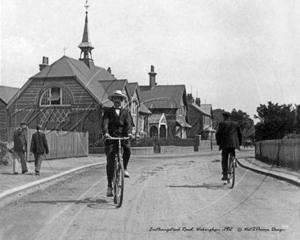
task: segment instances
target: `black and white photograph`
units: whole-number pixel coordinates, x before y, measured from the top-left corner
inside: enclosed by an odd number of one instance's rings
[[[300,240],[300,2],[296,0],[66,0],[0,0],[1,19],[0,132],[0,240],[169,240],[178,239]]]

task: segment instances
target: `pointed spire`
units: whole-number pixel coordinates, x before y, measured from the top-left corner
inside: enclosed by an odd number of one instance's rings
[[[80,43],[78,47],[81,49],[80,60],[84,61],[89,67],[91,65],[89,64],[93,61],[91,52],[94,48],[91,42],[88,29],[88,9],[89,5],[88,4],[88,0],[86,0],[86,4],[84,5],[86,9],[86,15],[84,28],[82,42]]]

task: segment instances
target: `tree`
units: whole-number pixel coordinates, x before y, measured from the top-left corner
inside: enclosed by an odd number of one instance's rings
[[[231,120],[234,121],[238,122],[239,125],[243,134],[243,137],[246,138],[250,138],[254,140],[254,122],[247,113],[240,110],[233,109],[231,112]],[[223,121],[223,118],[222,113],[226,111],[221,109],[215,109],[217,110],[213,110],[213,125],[214,129],[217,129],[217,126],[219,122]]]
[[[254,122],[247,113],[240,110],[233,109],[231,113],[231,119],[234,121],[238,122],[242,132],[245,133],[252,127]]]
[[[279,105],[278,103],[274,104],[269,101],[267,106],[262,104],[257,108],[257,112],[259,117],[262,121],[256,125],[256,141],[265,140],[276,139],[280,139],[287,135],[295,132],[297,128],[296,119],[296,111],[291,104],[285,105],[287,104]]]
[[[223,118],[222,113],[226,111],[223,109],[215,109],[212,111],[213,117],[212,127],[215,129],[217,129],[218,125],[222,120],[223,122]]]

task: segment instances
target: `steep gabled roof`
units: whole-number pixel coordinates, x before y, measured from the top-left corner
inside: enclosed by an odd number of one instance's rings
[[[83,61],[78,60],[65,56],[62,57],[50,65],[46,67],[41,71],[29,79],[26,83],[20,90],[19,95],[29,86],[33,79],[37,79],[50,80],[58,78],[71,77],[75,77],[81,84],[94,98],[99,103],[101,103],[103,94],[105,94],[105,91],[99,83],[99,80],[106,80],[111,81],[117,79],[113,75],[108,72],[103,68],[93,65],[89,68]],[[15,101],[17,97],[14,97],[9,104],[9,106]]]
[[[149,86],[141,86],[141,94],[145,105],[149,108],[176,109],[180,107],[181,100],[183,99],[184,104],[188,107],[186,96],[186,92],[185,85],[157,85],[151,89]]]
[[[210,104],[201,104],[199,107],[197,104],[193,103],[192,104],[188,104],[193,107],[197,110],[208,116],[212,117],[212,105]]]
[[[151,114],[151,111],[147,108],[143,102],[142,96],[141,92],[140,87],[137,82],[133,82],[135,83],[128,83],[128,87],[129,93],[131,96],[131,97],[133,96],[135,91],[137,91],[137,96],[139,100],[140,103],[139,110],[140,113]]]
[[[134,94],[134,93],[138,86],[138,83],[136,82],[132,83],[128,83],[128,87],[129,93],[132,97]]]
[[[40,72],[33,76],[32,78],[48,78],[67,77],[71,77],[76,76],[86,84],[90,81],[95,79],[96,80],[115,80],[116,78],[111,74],[103,68],[94,65],[90,68],[82,61],[78,60],[65,56],[62,57],[55,62],[45,68]]]
[[[18,91],[20,89],[16,88],[7,86],[0,85],[0,98],[3,102],[7,104],[13,97]]]

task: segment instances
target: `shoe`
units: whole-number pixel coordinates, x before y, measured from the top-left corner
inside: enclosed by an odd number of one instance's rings
[[[35,175],[39,176],[40,174],[40,173],[36,171],[35,174]]]
[[[124,171],[124,175],[126,178],[130,178],[130,176],[127,170]]]
[[[113,191],[112,187],[108,187],[107,192],[107,197],[113,197],[114,195],[113,196]]]
[[[24,171],[22,171],[22,174],[24,174],[28,172],[28,170]]]
[[[19,172],[14,172],[14,175],[17,175],[18,173]]]
[[[222,182],[224,179],[224,181],[229,179],[228,178],[226,175],[223,175],[222,180],[221,178]]]

